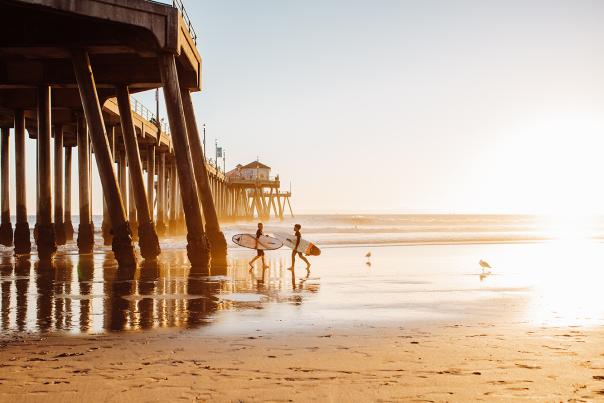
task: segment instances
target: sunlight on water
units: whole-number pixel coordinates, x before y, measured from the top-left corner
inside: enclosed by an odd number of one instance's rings
[[[191,272],[182,240],[171,241],[162,246],[162,256],[157,264],[142,263],[136,270],[117,269],[111,252],[99,247],[93,255],[77,256],[72,246],[64,247],[50,266],[41,265],[33,255],[31,260],[15,259],[9,249],[0,249],[0,330],[9,331],[92,333],[111,331],[132,331],[165,328],[192,328],[227,332],[253,329],[359,325],[380,321],[403,326],[419,321],[442,321],[460,323],[471,321],[516,321],[547,326],[592,325],[604,323],[604,294],[598,289],[604,278],[604,243],[590,239],[594,220],[563,217],[540,224],[549,234],[550,241],[522,243],[479,243],[403,246],[368,245],[351,247],[329,243],[320,256],[311,258],[313,265],[309,274],[302,267],[291,273],[289,250],[267,252],[268,269],[248,271],[248,261],[255,255],[250,249],[230,248],[228,268],[208,274]],[[421,217],[396,217],[386,224],[399,226],[404,219],[409,227],[425,226],[430,219],[433,226],[449,227],[451,222],[470,221],[473,232],[482,223],[477,218]],[[499,217],[487,219],[507,227],[519,225],[516,217],[510,223]],[[485,258],[493,268],[485,271],[477,263]],[[312,231],[305,235],[313,239]]]

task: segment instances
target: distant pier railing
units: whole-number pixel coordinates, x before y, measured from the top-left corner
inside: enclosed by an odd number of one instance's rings
[[[197,35],[194,29],[190,18],[186,10],[182,1],[183,0],[173,0],[173,6],[179,9],[182,15],[184,21],[195,44],[197,43]]]
[[[169,125],[165,122],[159,122],[156,114],[150,110],[134,97],[131,97],[132,108],[133,112],[138,114],[149,122],[157,124],[160,123],[161,129],[163,132],[169,134],[170,130]]]

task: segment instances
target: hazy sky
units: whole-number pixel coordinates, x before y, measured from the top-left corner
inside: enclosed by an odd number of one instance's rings
[[[604,161],[601,157],[604,139],[604,1],[490,1],[486,0],[464,1],[309,0],[301,1],[267,0],[184,0],[198,35],[198,44],[203,60],[203,91],[195,96],[198,120],[207,124],[209,146],[216,137],[227,152],[227,168],[254,160],[257,156],[279,174],[285,184],[292,183],[294,209],[299,212],[552,212],[578,209],[583,212],[604,212]],[[138,96],[152,106],[152,96]]]

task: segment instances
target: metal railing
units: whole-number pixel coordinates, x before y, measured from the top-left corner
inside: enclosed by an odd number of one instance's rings
[[[132,110],[139,115],[151,123],[157,125],[157,115],[150,110],[134,97],[131,97]],[[166,122],[160,122],[161,129],[163,133],[170,134],[169,126]]]
[[[183,0],[173,0],[173,6],[179,9],[182,15],[184,21],[187,26],[192,39],[193,39],[194,43],[197,44],[197,35],[194,29],[190,18],[186,10],[182,1]]]

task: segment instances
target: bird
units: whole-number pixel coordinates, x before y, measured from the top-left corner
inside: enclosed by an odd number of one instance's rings
[[[481,259],[479,262],[479,264],[483,270],[484,271],[486,269],[490,269],[492,268],[489,263],[484,260]]]
[[[365,255],[365,257],[370,258],[371,256],[371,251],[369,252]]]

